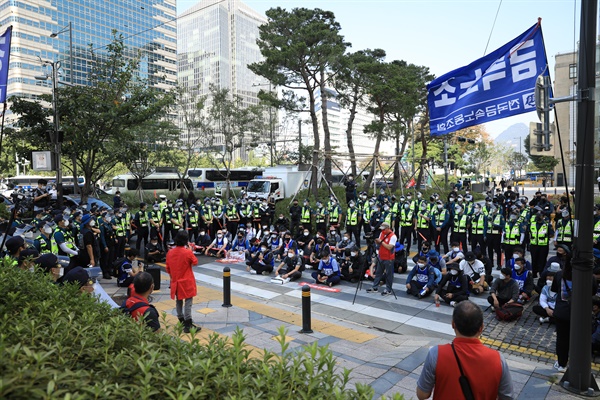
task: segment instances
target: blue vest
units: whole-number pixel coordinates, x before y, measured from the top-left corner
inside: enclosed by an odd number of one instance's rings
[[[522,291],[525,283],[525,281],[528,275],[528,271],[523,270],[523,271],[520,275],[516,273],[516,271],[517,270],[513,269],[512,274],[512,278],[518,283],[520,291],[521,289]]]
[[[415,278],[416,278],[416,281],[424,285],[428,284],[429,278],[429,269],[427,266],[423,269],[417,267],[417,270]]]

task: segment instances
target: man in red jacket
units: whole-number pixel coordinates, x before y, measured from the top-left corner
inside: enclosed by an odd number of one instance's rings
[[[512,399],[513,389],[512,380],[508,366],[503,356],[497,351],[487,348],[480,342],[479,338],[483,330],[483,314],[480,307],[466,299],[455,306],[452,319],[452,326],[455,331],[456,337],[452,343],[433,347],[429,350],[417,386],[416,394],[419,400],[429,399],[433,391],[434,399],[466,398],[460,395],[463,391],[459,382],[461,371],[467,379],[474,398],[478,400],[497,399],[503,400]]]
[[[187,248],[189,238],[186,231],[180,229],[175,238],[175,243],[176,247],[168,251],[166,259],[166,270],[169,274],[171,279],[171,288],[170,293],[172,299],[176,299],[176,307],[178,319],[184,326],[184,332],[189,333],[191,328],[195,328],[198,332],[201,328],[193,324],[191,311],[193,298],[197,293],[196,283],[192,268],[197,262],[196,257],[191,250]]]

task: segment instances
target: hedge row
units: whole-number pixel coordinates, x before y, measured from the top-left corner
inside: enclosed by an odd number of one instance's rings
[[[298,351],[290,351],[284,339],[285,331],[281,331],[281,355],[266,351],[261,358],[251,357],[242,332],[237,331],[231,340],[212,334],[207,345],[203,345],[194,336],[189,343],[167,333],[155,333],[86,294],[80,294],[75,287],[57,287],[42,272],[31,273],[0,265],[0,398],[21,399],[249,399],[371,399],[374,391],[366,385],[357,385],[355,389],[347,388],[349,371],[339,372],[333,355],[327,348],[310,345]]]

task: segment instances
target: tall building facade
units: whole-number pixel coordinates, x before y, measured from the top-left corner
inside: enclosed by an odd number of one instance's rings
[[[570,186],[575,186],[575,167],[577,124],[577,101],[559,103],[555,105],[558,125],[564,153],[566,174]],[[567,53],[559,53],[555,57],[554,97],[574,96],[577,91],[578,52],[569,52]],[[552,139],[553,148],[549,153],[559,160],[559,164],[555,168],[555,184],[562,187],[565,183],[559,143],[555,133]],[[596,146],[595,151],[595,168],[600,170],[600,147],[599,120],[600,92],[595,91],[596,108],[595,115],[594,134]],[[600,74],[596,73],[596,87],[600,86]],[[596,71],[600,71],[600,62],[596,59]],[[600,45],[595,51],[600,52]]]
[[[130,55],[140,57],[139,76],[153,86],[166,90],[176,86],[176,0],[99,1],[95,0],[0,0],[0,31],[9,26],[13,26],[8,86],[8,96],[35,98],[40,94],[51,93],[51,80],[44,81],[34,78],[50,74],[49,67],[43,65],[43,61],[60,62],[59,76],[60,81],[86,86],[91,67],[91,47],[98,56],[106,52],[106,47],[113,39],[113,30],[122,35]]]
[[[209,95],[211,83],[220,89],[229,89],[230,93],[240,97],[244,107],[258,104],[258,92],[262,89],[266,91],[271,88],[264,78],[257,76],[248,69],[247,65],[261,61],[262,57],[256,42],[259,36],[258,27],[267,22],[266,17],[256,12],[239,0],[203,0],[179,16],[177,24],[178,36],[178,69],[177,73],[179,84],[192,94],[191,99],[198,95]],[[184,125],[182,111],[192,111],[193,101],[180,105],[186,110],[180,110],[180,128]],[[215,138],[214,146],[222,145],[222,138]],[[237,155],[245,157],[245,148]],[[182,135],[187,135],[186,129],[182,129]]]

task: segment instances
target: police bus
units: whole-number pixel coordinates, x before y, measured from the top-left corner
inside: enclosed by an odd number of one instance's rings
[[[179,175],[170,168],[158,168],[157,166],[156,171],[141,179],[142,191],[146,192],[167,191],[173,191],[180,190],[182,181]],[[138,191],[138,179],[131,173],[115,176],[112,180],[111,187],[106,193],[114,194],[117,190],[122,193]],[[183,183],[185,190],[192,190],[192,181],[188,178],[184,176]]]
[[[188,169],[187,174],[191,181],[195,190],[215,189],[216,195],[220,195],[221,189],[225,187],[227,179],[227,171],[210,168],[191,168],[193,169]],[[243,168],[230,169],[229,174],[230,188],[245,188],[252,179],[263,174],[264,170],[256,167],[241,167]]]

